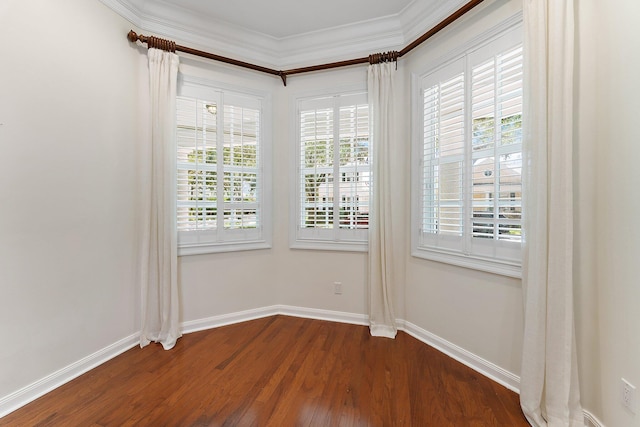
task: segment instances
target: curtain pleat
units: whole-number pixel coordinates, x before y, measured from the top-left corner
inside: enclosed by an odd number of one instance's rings
[[[395,322],[392,279],[393,275],[392,220],[393,208],[391,200],[391,164],[392,112],[395,64],[388,62],[368,66],[368,93],[371,112],[372,138],[372,163],[373,187],[370,209],[369,230],[369,302],[370,332],[372,336],[395,338],[397,331]]]
[[[140,196],[144,209],[142,269],[142,326],[139,345],[143,347],[152,342],[159,342],[167,350],[173,348],[181,334],[179,328],[179,296],[177,276],[177,249],[175,181],[176,177],[175,152],[175,113],[177,78],[179,60],[176,54],[152,48],[148,51],[150,86],[151,127],[150,157],[145,168],[151,172],[150,184]]]
[[[573,133],[573,67],[574,47],[573,0],[524,0],[524,48],[525,60],[523,160],[523,193],[525,197],[523,255],[524,336],[520,398],[523,412],[532,426],[584,426],[584,418],[580,403],[574,324],[573,299]]]

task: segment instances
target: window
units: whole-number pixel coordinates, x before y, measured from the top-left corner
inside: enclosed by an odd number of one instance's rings
[[[414,224],[412,249],[415,256],[456,264],[512,276],[520,276],[520,262],[522,199],[522,48],[519,27],[478,46],[470,47],[461,55],[420,78],[420,128],[416,133],[414,153],[418,161],[418,173],[414,173]]]
[[[177,103],[177,223],[179,251],[181,255],[236,250],[255,249],[269,247],[269,217],[265,201],[268,193],[268,181],[264,178],[268,154],[264,124],[264,97],[220,89],[200,83],[185,81],[180,85]]]
[[[368,235],[370,188],[371,183],[369,135],[369,110],[366,93],[344,93],[312,98],[299,99],[297,103],[296,186],[295,239],[291,247],[302,248],[365,251],[367,247]]]

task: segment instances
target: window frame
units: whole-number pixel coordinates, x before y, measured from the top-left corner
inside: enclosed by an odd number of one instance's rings
[[[360,96],[368,106],[368,97],[366,85],[351,85],[334,90],[312,91],[292,95],[290,102],[291,118],[292,116],[290,133],[292,143],[290,169],[291,194],[290,201],[290,249],[297,249],[360,252],[368,252],[369,229],[347,230],[341,230],[335,227],[329,230],[320,230],[314,235],[312,229],[303,230],[300,226],[301,216],[301,178],[302,168],[300,164],[301,154],[301,135],[300,108],[301,104],[325,98]],[[372,183],[372,164],[369,163],[370,182]],[[369,121],[369,142],[371,142],[371,125]],[[371,144],[369,144],[369,162],[371,162]],[[343,169],[338,166],[339,176],[343,175]],[[334,141],[334,145],[340,141]],[[334,200],[334,204],[340,201]]]
[[[237,99],[243,98],[247,100],[247,105],[254,103],[259,106],[260,116],[259,131],[260,137],[258,152],[257,178],[262,184],[258,186],[257,205],[260,213],[258,219],[259,227],[248,231],[232,229],[226,230],[178,231],[178,255],[183,256],[227,252],[267,249],[272,248],[272,135],[272,101],[270,92],[249,89],[203,78],[186,75],[180,73],[178,79],[177,96],[194,97],[203,100],[209,97],[218,102],[217,108],[223,110],[225,106],[224,98]],[[177,172],[177,146],[175,153],[176,168]],[[175,182],[176,190],[179,183]],[[224,206],[224,201],[219,202]]]
[[[521,278],[521,243],[492,240],[493,243],[481,242],[481,246],[485,246],[485,252],[471,252],[465,246],[462,251],[450,236],[439,234],[435,244],[425,244],[422,236],[424,191],[426,181],[424,177],[424,114],[423,81],[431,76],[462,66],[465,73],[464,107],[465,111],[465,149],[463,168],[470,169],[471,151],[466,145],[471,143],[471,135],[468,116],[471,103],[470,86],[472,65],[469,59],[477,52],[494,43],[509,45],[513,47],[522,43],[522,13],[518,13],[490,30],[471,40],[434,62],[434,66],[428,68],[419,73],[412,73],[411,85],[412,107],[411,190],[411,256],[516,278]],[[471,188],[466,188],[464,182],[468,183],[470,178],[466,178],[462,183],[463,202],[467,211],[470,207]],[[509,259],[493,256],[505,243],[509,250]],[[466,227],[461,238],[472,231],[472,227]],[[517,253],[517,258],[511,255]]]

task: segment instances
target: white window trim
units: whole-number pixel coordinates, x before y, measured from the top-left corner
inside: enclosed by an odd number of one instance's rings
[[[501,23],[464,44],[434,62],[436,65],[419,73],[412,73],[411,80],[411,105],[412,133],[411,162],[411,255],[415,257],[515,278],[521,278],[522,274],[521,262],[513,262],[492,258],[446,251],[446,249],[420,246],[422,200],[423,170],[422,164],[423,134],[422,126],[423,120],[423,100],[421,94],[422,79],[426,76],[459,60],[467,54],[488,44],[512,31],[521,31],[523,18],[521,11]]]
[[[290,129],[291,151],[292,155],[290,159],[290,181],[291,185],[290,196],[290,217],[289,247],[293,249],[353,252],[368,252],[368,240],[351,240],[343,238],[331,240],[302,237],[298,233],[300,217],[299,201],[300,187],[300,168],[299,164],[300,156],[300,150],[298,112],[298,106],[299,102],[307,99],[367,92],[367,85],[348,85],[329,90],[310,91],[293,94],[290,98]]]
[[[216,91],[228,92],[261,100],[261,135],[260,154],[261,162],[260,175],[262,180],[261,211],[262,215],[261,222],[261,232],[259,238],[243,239],[239,238],[233,239],[201,242],[195,241],[187,243],[178,243],[178,256],[185,256],[216,253],[268,249],[272,248],[272,149],[272,96],[269,92],[250,89],[225,83],[182,74],[180,72],[178,80],[178,95],[180,95],[182,86],[200,87]]]

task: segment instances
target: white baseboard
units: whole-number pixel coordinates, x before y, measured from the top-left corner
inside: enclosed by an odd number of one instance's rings
[[[139,344],[139,335],[138,333],[122,339],[82,359],[4,397],[0,398],[0,418],[35,400],[45,394],[83,374],[103,363],[115,357]]]
[[[278,310],[278,314],[286,315],[294,317],[308,318],[312,319],[329,321],[359,325],[369,325],[368,315],[337,311],[300,307],[284,305],[275,306]]]
[[[513,391],[519,394],[520,377],[444,339],[421,328],[405,320],[397,319],[398,329],[403,330],[417,339],[449,356],[474,370]]]
[[[583,410],[584,415],[585,419],[585,425],[588,427],[605,427],[603,423],[596,417],[588,411],[587,410]]]
[[[211,329],[219,327],[243,322],[271,316],[278,314],[277,306],[270,306],[266,307],[225,314],[206,318],[183,322],[181,325],[181,331],[186,334],[199,331]]]
[[[274,305],[261,308],[226,314],[185,322],[181,325],[183,334],[205,330],[228,325],[276,315],[284,315],[296,317],[330,321],[351,324],[364,325],[368,325],[368,316],[359,314],[344,312],[293,306],[285,305]]]

